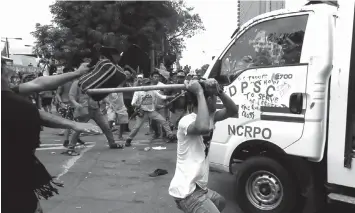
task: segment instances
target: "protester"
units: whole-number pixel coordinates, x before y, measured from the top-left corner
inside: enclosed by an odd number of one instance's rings
[[[187,90],[192,93],[194,98],[192,102],[193,110],[190,114],[184,116],[179,123],[177,135],[178,140],[176,170],[169,188],[169,193],[174,199],[179,209],[186,213],[193,212],[202,212],[219,213],[225,208],[225,199],[216,192],[207,188],[209,171],[209,164],[208,155],[210,143],[213,133],[215,123],[224,120],[238,112],[238,109],[235,104],[228,96],[224,94],[223,90],[214,79],[210,79],[205,82],[205,92],[199,82],[200,81],[193,80],[185,82]],[[216,112],[216,104],[217,96],[222,100],[225,108]]]
[[[47,112],[52,113],[52,103],[54,95],[55,95],[53,90],[49,90],[47,91],[43,91],[39,93],[39,97],[41,98],[41,104],[43,109]]]
[[[127,110],[129,117],[131,117],[134,111],[134,109],[131,103],[132,102],[133,92],[123,92],[124,102],[127,109]],[[124,72],[126,75],[126,83],[122,86],[126,87],[130,87],[134,86],[134,70],[129,67],[124,67]],[[129,132],[130,130],[127,123],[127,125],[125,125],[125,131]]]
[[[115,143],[114,137],[110,129],[108,121],[101,111],[99,102],[95,101],[89,96],[81,91],[78,85],[78,79],[72,83],[71,88],[69,94],[69,98],[71,102],[75,109],[74,112],[74,119],[81,122],[87,122],[92,119],[101,129],[105,135],[108,141],[110,149],[118,149],[116,148],[122,149],[123,145]],[[78,141],[79,136],[81,132],[75,132],[72,136],[67,150],[62,154],[67,154],[73,156],[79,155],[79,153],[75,151],[75,146]]]
[[[157,98],[164,99],[164,100],[172,98],[172,96],[167,96],[159,94],[157,91],[138,91],[134,93],[132,105],[136,107],[139,113],[136,118],[136,122],[135,125],[127,139],[125,144],[127,147],[130,146],[133,139],[136,135],[143,124],[149,118],[153,120],[157,120],[163,127],[167,133],[170,142],[174,140],[175,138],[170,128],[168,123],[156,110],[155,102]],[[150,84],[150,79],[145,79],[144,85]],[[151,77],[158,75],[159,77],[159,72],[152,72]]]
[[[177,82],[177,72],[171,72],[170,81],[171,84],[176,84]]]
[[[186,80],[191,80],[193,78],[193,74],[192,73],[188,73],[186,76]]]
[[[178,123],[182,117],[186,114],[187,110],[186,105],[187,105],[187,101],[186,97],[185,92],[184,90],[172,90],[170,95],[179,96],[170,106],[168,106],[171,112],[170,120],[173,125],[176,130],[178,126]],[[185,80],[185,72],[182,70],[181,70],[177,73],[176,78],[177,78],[175,83],[179,84],[183,84]]]
[[[104,100],[107,105],[107,115],[111,130],[112,129],[114,123],[119,125],[119,129],[118,138],[119,140],[123,140],[123,135],[124,129],[126,124],[128,124],[128,115],[127,110],[124,104],[123,95],[122,93],[110,93]]]
[[[141,83],[143,79],[143,74],[138,74],[137,77],[134,82],[133,86],[141,86]]]
[[[69,97],[69,92],[73,81],[70,81],[58,87],[56,94],[56,98],[58,102],[59,107],[58,110],[62,117],[67,119],[74,120],[74,114],[73,116],[74,108],[71,104]],[[59,135],[64,135],[64,139],[63,146],[66,147],[69,145],[69,138],[71,131],[72,130],[66,129]],[[74,71],[72,68],[66,67],[63,69],[63,73],[68,73]],[[84,145],[85,143],[79,137],[77,143]]]
[[[89,70],[84,63],[76,72],[70,75],[51,77],[41,77],[14,87],[10,89],[9,80],[12,73],[6,66],[6,62],[2,60],[1,65],[2,113],[2,146],[3,160],[2,165],[3,173],[7,175],[2,176],[2,210],[6,212],[27,213],[42,212],[38,199],[51,197],[59,191],[54,187],[62,184],[55,183],[41,162],[36,158],[35,153],[36,148],[40,146],[40,133],[41,125],[54,128],[72,128],[79,131],[97,131],[97,128],[91,124],[84,124],[71,121],[62,118],[39,110],[27,99],[17,94],[29,94],[35,92],[52,89],[67,81],[77,77],[85,73]],[[16,153],[16,160],[13,160],[11,155]]]
[[[165,106],[166,102],[166,100],[161,99],[157,98],[155,103],[156,109],[156,110],[162,117],[166,119],[166,120],[170,125],[169,120],[168,110]],[[161,134],[164,139],[166,137],[166,133],[164,129],[159,123],[155,120],[150,119],[150,126],[153,132],[154,132],[153,139],[156,139],[160,137]],[[165,82],[166,84],[167,79],[166,79],[160,74],[154,74],[151,79],[151,85],[164,85]],[[164,91],[160,90],[157,90],[155,91],[161,94],[164,95]]]
[[[50,63],[48,67],[48,72],[49,76],[54,75],[54,73],[58,72],[57,71],[57,67],[55,63],[55,59],[51,59]]]

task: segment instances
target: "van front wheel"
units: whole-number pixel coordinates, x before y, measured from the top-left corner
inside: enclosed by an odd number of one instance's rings
[[[270,158],[261,156],[252,157],[244,161],[237,173],[236,195],[238,204],[243,211],[243,212],[254,213],[291,213],[295,210],[298,200],[298,195],[297,184],[294,182],[292,177],[282,165],[276,161]]]

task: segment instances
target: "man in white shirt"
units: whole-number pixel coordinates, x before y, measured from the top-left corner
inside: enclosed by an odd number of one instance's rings
[[[168,123],[163,116],[156,111],[156,99],[160,98],[164,100],[175,97],[173,96],[168,96],[160,94],[158,91],[155,90],[151,91],[138,91],[134,93],[132,101],[132,106],[139,108],[140,112],[136,117],[136,122],[130,134],[126,140],[125,146],[130,147],[133,139],[136,135],[143,124],[143,123],[149,119],[156,120],[164,129],[167,133],[168,140],[174,140],[175,138],[172,132]],[[144,85],[148,84],[149,79],[144,79]],[[157,73],[153,72],[152,76]]]
[[[214,79],[209,79],[204,82],[204,90],[198,80],[184,81],[188,91],[192,93],[192,111],[181,119],[178,126],[177,137],[178,141],[177,152],[177,160],[175,173],[169,188],[169,193],[175,200],[179,209],[186,213],[219,213],[225,208],[225,199],[216,192],[207,188],[209,171],[209,162],[208,158],[209,144],[211,140],[215,123],[221,121],[238,113],[238,108],[230,97],[225,94],[222,89]],[[216,112],[216,104],[217,96],[222,100],[225,108]]]

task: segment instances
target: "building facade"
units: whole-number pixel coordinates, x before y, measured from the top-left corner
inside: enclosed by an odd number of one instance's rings
[[[281,0],[277,1],[273,0],[257,0],[259,1],[253,0],[249,1],[243,0],[238,0],[238,27],[239,27],[251,19],[261,14],[276,10],[283,9],[285,8],[285,0]]]

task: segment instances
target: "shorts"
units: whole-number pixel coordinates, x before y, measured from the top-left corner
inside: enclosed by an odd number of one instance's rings
[[[116,116],[117,114],[116,119],[116,123],[119,124],[128,124],[129,122],[128,115],[127,111],[126,113],[117,113]]]
[[[52,99],[54,98],[42,98],[42,106],[45,107],[43,106],[48,106],[52,104]]]
[[[107,112],[107,116],[109,121],[113,121],[117,124],[127,124],[129,119],[128,118],[128,114],[125,110],[125,112],[121,112],[117,113],[113,110],[110,108],[108,108]]]

